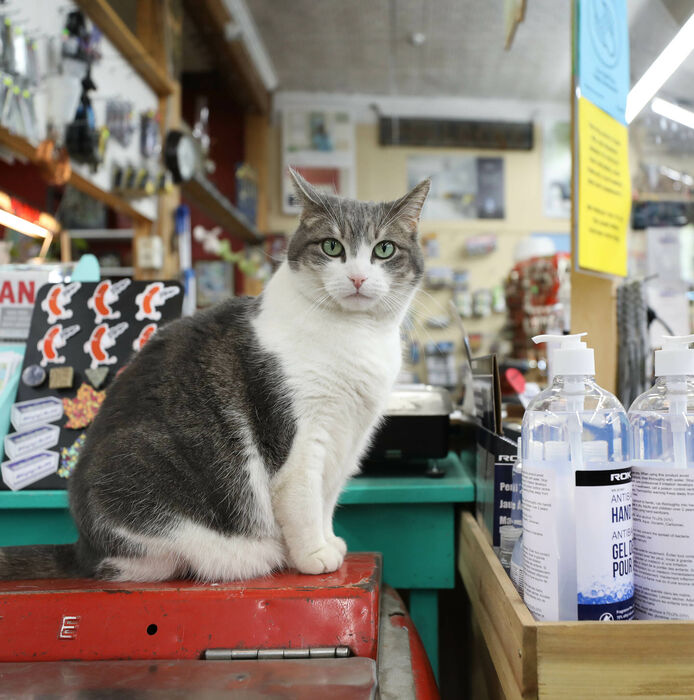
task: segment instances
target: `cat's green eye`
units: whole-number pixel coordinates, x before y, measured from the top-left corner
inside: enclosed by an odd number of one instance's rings
[[[343,246],[338,240],[330,238],[332,239],[327,239],[322,242],[322,249],[328,256],[335,257],[339,257],[343,251]]]
[[[382,241],[377,244],[373,250],[375,256],[381,259],[385,259],[390,258],[394,254],[395,250],[395,246],[392,242],[388,241]]]

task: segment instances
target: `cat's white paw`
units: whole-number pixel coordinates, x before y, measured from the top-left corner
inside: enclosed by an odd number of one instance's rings
[[[344,559],[344,557],[347,551],[347,547],[346,543],[344,539],[338,536],[333,535],[333,536],[327,538],[327,542],[337,549]]]
[[[301,573],[308,574],[316,574],[329,573],[335,571],[340,568],[344,560],[344,555],[332,543],[326,543],[313,553],[296,558],[294,563],[296,567]]]

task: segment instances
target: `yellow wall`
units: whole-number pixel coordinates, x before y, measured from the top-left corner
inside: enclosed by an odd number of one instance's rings
[[[446,149],[378,146],[377,124],[358,124],[356,130],[357,197],[366,200],[391,200],[404,194],[407,189],[407,155],[424,155],[447,154],[491,157],[500,156],[504,158],[506,219],[500,220],[422,221],[420,232],[437,232],[442,258],[427,260],[427,264],[434,266],[444,265],[469,270],[470,289],[491,287],[503,280],[512,266],[514,248],[517,241],[531,233],[541,232],[558,233],[569,231],[569,219],[548,219],[543,216],[542,189],[542,128],[535,128],[535,148],[531,151],[479,151],[468,149]],[[290,233],[296,224],[296,217],[281,215],[281,163],[280,128],[274,128],[271,135],[270,202],[269,231]],[[415,333],[420,341],[454,339],[460,348],[460,340],[454,327],[438,330],[423,328],[422,321],[426,316],[443,314],[452,295],[449,290],[435,291],[425,290],[415,303],[418,321]],[[484,233],[498,233],[498,248],[494,253],[480,258],[465,258],[463,246],[466,237]],[[483,333],[484,352],[505,323],[505,315],[501,314],[482,319],[465,319],[465,325],[469,333]]]

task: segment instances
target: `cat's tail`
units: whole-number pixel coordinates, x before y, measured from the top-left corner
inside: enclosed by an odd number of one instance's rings
[[[79,577],[81,575],[76,556],[76,547],[73,543],[62,545],[39,545],[6,547],[0,548],[0,580],[18,580]]]

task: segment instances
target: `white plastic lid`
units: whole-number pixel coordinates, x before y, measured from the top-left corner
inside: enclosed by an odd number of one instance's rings
[[[689,344],[694,342],[694,335],[689,335],[685,336],[662,336],[662,349],[655,352],[655,376],[663,376],[694,375],[694,350],[689,349]]]
[[[595,375],[594,351],[580,340],[586,333],[570,335],[539,335],[532,338],[533,342],[538,343],[547,342],[552,348],[553,375]]]

